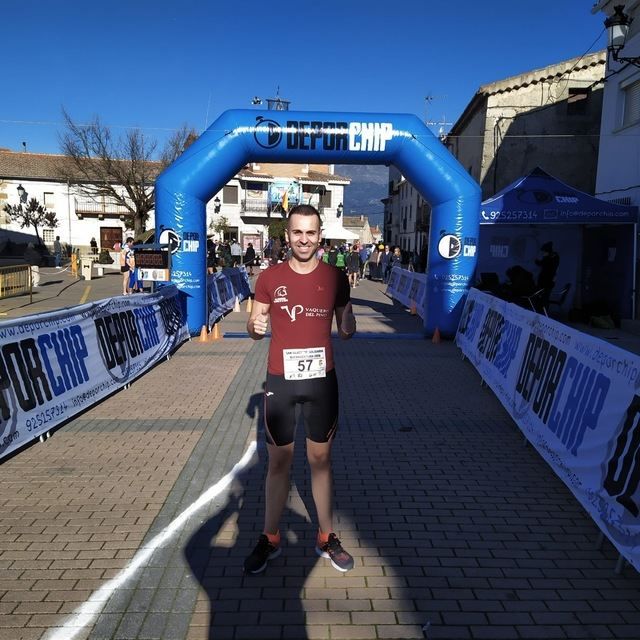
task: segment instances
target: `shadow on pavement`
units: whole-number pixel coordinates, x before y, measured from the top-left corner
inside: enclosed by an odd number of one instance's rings
[[[243,572],[243,561],[254,547],[263,525],[264,485],[267,455],[263,427],[263,392],[251,395],[247,407],[247,415],[256,418],[256,435],[258,458],[248,469],[237,477],[230,489],[224,507],[195,531],[187,543],[184,554],[192,573],[208,596],[210,607],[208,640],[223,638],[270,638],[281,637],[280,627],[287,627],[287,637],[307,640],[306,615],[302,601],[306,581],[319,560],[314,550],[315,530],[305,513],[314,513],[312,499],[296,489],[299,479],[305,472],[304,429],[298,425],[296,444],[291,480],[290,497],[281,521],[281,530],[283,553],[271,562],[263,573],[249,576]]]

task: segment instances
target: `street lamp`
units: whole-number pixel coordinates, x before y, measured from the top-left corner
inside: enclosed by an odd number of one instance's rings
[[[607,18],[604,23],[608,33],[608,43],[607,50],[611,55],[614,61],[622,63],[626,62],[638,67],[640,67],[640,57],[623,57],[618,55],[625,45],[629,30],[630,25],[633,20],[624,11],[624,5],[614,5],[614,14]]]
[[[18,193],[19,195],[19,199],[21,203],[25,203],[27,202],[28,194],[22,184],[19,184],[17,188]]]
[[[214,200],[214,214],[216,214],[220,213],[221,207],[221,202],[219,198],[220,197],[215,196],[217,197]]]
[[[336,210],[337,216],[338,218],[342,216],[343,210],[344,208],[342,202],[340,202]]]

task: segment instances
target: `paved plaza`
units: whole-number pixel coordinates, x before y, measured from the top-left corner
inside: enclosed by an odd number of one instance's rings
[[[242,562],[261,532],[265,453],[261,432],[262,389],[268,344],[237,336],[204,343],[195,339],[180,346],[173,357],[39,442],[0,464],[0,640],[46,640],[391,639],[640,639],[640,576],[629,565],[616,575],[617,552],[607,541],[598,546],[598,528],[533,447],[525,445],[519,429],[452,342],[433,343],[421,337],[421,320],[387,297],[381,284],[366,282],[352,291],[358,326],[357,338],[334,342],[341,390],[340,424],[334,451],[336,533],[357,561],[355,570],[342,575],[314,553],[316,526],[302,432],[299,428],[290,497],[282,524],[283,552],[260,576],[243,576]],[[45,274],[32,303],[20,297],[0,301],[0,320],[118,295],[121,277],[116,272],[91,281],[76,280],[63,270]],[[229,313],[220,324],[223,335],[242,335],[247,318],[245,302],[240,313]],[[637,351],[640,338],[624,331],[607,334],[618,345]]]

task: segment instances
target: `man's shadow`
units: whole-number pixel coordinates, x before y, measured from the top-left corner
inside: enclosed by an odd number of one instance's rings
[[[298,425],[289,499],[281,520],[283,554],[271,562],[263,573],[255,575],[245,574],[243,570],[244,559],[251,552],[263,530],[264,504],[264,486],[267,456],[263,430],[263,391],[251,396],[246,410],[248,415],[256,420],[257,454],[249,467],[239,474],[229,488],[224,506],[197,529],[187,542],[184,553],[192,573],[206,593],[209,600],[209,640],[224,638],[272,638],[281,636],[281,629],[286,625],[288,635],[295,631],[295,637],[303,640],[307,638],[305,613],[301,599],[306,580],[319,559],[315,552],[315,530],[304,510],[315,520],[315,509],[308,490],[297,491],[297,487],[309,486],[304,477],[306,470],[306,453],[304,449],[304,429]]]

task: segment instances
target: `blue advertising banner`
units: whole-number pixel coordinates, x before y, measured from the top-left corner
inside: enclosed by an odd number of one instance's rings
[[[572,492],[619,551],[636,569],[640,570],[640,363],[640,357],[550,319],[471,288],[465,304],[456,336],[456,343],[473,364],[528,439]]]
[[[268,204],[273,205],[280,204],[289,207],[302,203],[302,185],[296,181],[276,180],[268,186]]]
[[[390,275],[386,293],[403,304],[408,308],[415,306],[416,312],[421,318],[425,319],[426,297],[426,288],[427,278],[426,274],[413,272],[403,269],[396,265],[392,270]]]
[[[214,324],[228,312],[234,308],[236,298],[243,300],[251,295],[250,285],[246,268],[242,267],[235,268],[224,268],[220,271],[213,274],[208,274],[207,279],[208,309],[207,318],[207,322],[210,328]]]
[[[0,322],[0,458],[8,454],[71,418],[132,381],[164,358],[189,337],[181,293],[174,287],[166,287],[157,293],[137,296],[122,296],[48,313],[39,314]]]

